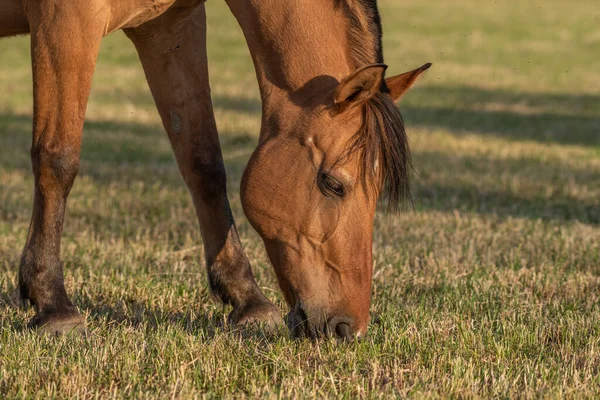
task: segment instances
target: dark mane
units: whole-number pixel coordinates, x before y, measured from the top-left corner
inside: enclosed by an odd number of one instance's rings
[[[360,156],[360,167],[364,186],[383,190],[384,196],[388,203],[388,211],[397,211],[398,205],[406,201],[412,203],[410,188],[410,170],[412,169],[410,151],[401,113],[387,94],[378,92],[375,96],[361,105],[361,126],[352,139],[346,154],[349,155],[358,152]],[[378,168],[374,168],[376,164]]]
[[[394,211],[402,201],[407,200],[411,203],[410,184],[411,156],[402,116],[389,95],[389,91],[384,81],[379,92],[372,98],[361,105],[362,123],[360,128],[353,138],[347,154],[360,151],[362,176],[366,184],[376,185],[384,190],[384,196],[388,199],[388,211]],[[343,9],[349,20],[348,38],[355,69],[374,63],[383,63],[382,36],[381,21],[376,0],[334,0],[337,7]],[[373,168],[377,161],[378,171]]]
[[[351,58],[354,62],[354,68],[359,68],[365,65],[373,63],[383,63],[382,36],[382,31],[381,20],[377,4],[377,0],[334,0],[336,7],[342,9],[349,21],[349,25],[348,40],[351,45]]]

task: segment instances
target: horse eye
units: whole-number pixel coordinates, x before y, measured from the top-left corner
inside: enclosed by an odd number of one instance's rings
[[[334,178],[330,175],[326,173],[322,173],[320,183],[321,188],[322,192],[326,195],[333,194],[339,197],[343,197],[344,193],[344,189],[343,184]]]

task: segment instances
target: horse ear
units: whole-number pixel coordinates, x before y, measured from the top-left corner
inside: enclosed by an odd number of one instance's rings
[[[387,67],[385,64],[372,64],[359,68],[339,83],[335,91],[334,98],[334,104],[341,106],[356,102],[362,102],[371,98],[379,91],[384,78],[384,73]]]
[[[395,103],[413,86],[416,81],[425,71],[431,67],[432,63],[428,63],[414,70],[398,75],[391,77],[386,79],[386,84],[390,91],[390,95]]]

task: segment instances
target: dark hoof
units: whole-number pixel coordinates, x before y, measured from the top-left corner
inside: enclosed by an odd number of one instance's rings
[[[64,312],[39,313],[29,322],[29,327],[42,334],[59,335],[75,333],[87,336],[87,332],[85,328],[85,318],[75,310]]]
[[[234,309],[229,316],[229,324],[237,326],[244,326],[253,325],[265,327],[269,330],[276,330],[283,326],[283,320],[279,309],[273,304],[265,298],[261,301],[249,302],[245,306]]]

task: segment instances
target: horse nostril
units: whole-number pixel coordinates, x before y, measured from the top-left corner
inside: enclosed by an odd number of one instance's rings
[[[353,323],[351,318],[341,316],[337,316],[329,320],[328,325],[328,331],[338,339],[347,342],[353,341],[354,337],[354,331],[352,328]]]

